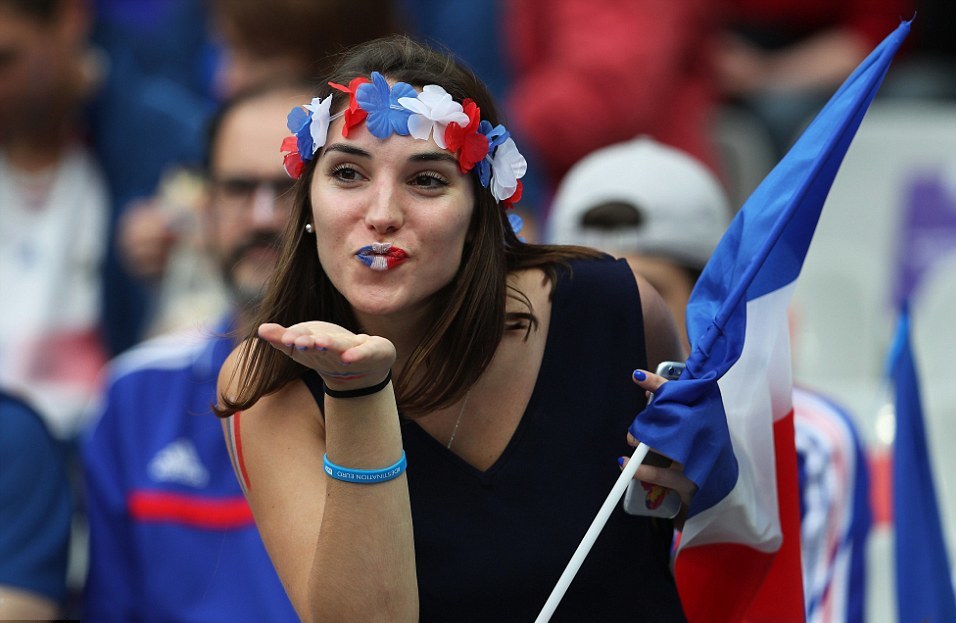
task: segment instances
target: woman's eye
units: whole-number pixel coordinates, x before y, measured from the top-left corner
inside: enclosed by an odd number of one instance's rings
[[[447,186],[448,184],[444,177],[435,173],[425,172],[415,175],[411,180],[413,185],[426,188],[437,188]]]
[[[334,167],[330,173],[331,176],[341,181],[348,182],[358,181],[360,177],[359,173],[353,167],[346,165],[340,165],[335,167]]]

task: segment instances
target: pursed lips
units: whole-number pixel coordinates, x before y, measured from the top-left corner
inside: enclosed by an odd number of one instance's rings
[[[385,271],[394,268],[405,261],[408,256],[406,251],[389,243],[373,243],[358,250],[355,254],[356,257],[372,270],[379,271]]]

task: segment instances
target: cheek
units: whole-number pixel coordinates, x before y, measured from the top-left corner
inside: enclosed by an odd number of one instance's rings
[[[311,212],[317,231],[326,232],[340,230],[347,221],[355,219],[355,211],[354,202],[349,202],[352,198],[346,193],[336,193],[322,184],[317,184],[313,179],[310,194]],[[317,170],[315,176],[320,175]]]

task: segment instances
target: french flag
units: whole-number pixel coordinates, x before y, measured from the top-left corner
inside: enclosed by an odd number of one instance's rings
[[[688,335],[693,348],[684,374],[678,381],[665,384],[630,428],[634,437],[684,465],[684,473],[699,486],[683,529],[675,565],[675,575],[685,614],[691,623],[740,621],[785,623],[805,620],[800,551],[800,513],[793,416],[791,364],[787,308],[827,195],[847,149],[898,48],[910,30],[910,22],[904,21],[853,72],[790,150],[740,209],[697,282],[687,308]]]
[[[921,402],[916,364],[911,342],[909,309],[904,304],[889,361],[889,371],[894,381],[896,425],[893,476],[894,486],[895,563],[898,622],[902,623],[945,622],[956,621],[956,602],[939,507],[936,497]]]

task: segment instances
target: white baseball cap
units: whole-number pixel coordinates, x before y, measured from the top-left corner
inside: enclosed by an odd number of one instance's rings
[[[705,165],[684,152],[662,144],[647,136],[642,136],[630,141],[616,144],[594,151],[574,165],[562,180],[557,190],[548,220],[548,238],[552,243],[590,246],[612,254],[637,253],[667,257],[691,268],[703,268],[729,224],[731,213],[727,196],[720,182]],[[630,205],[638,212],[637,224],[610,228],[584,226],[584,217],[592,208],[611,203]]]

